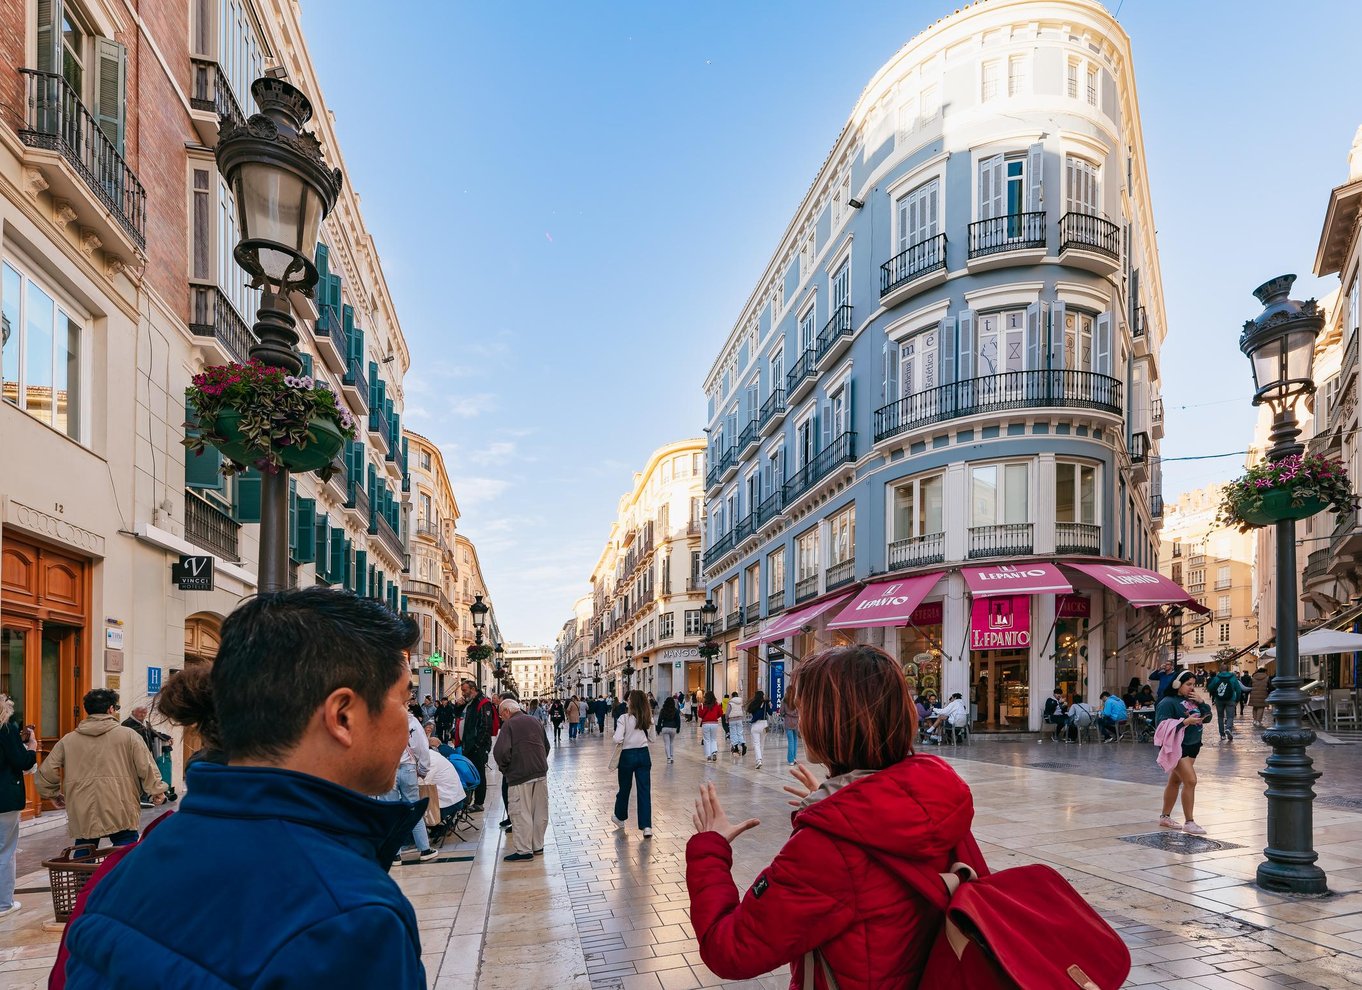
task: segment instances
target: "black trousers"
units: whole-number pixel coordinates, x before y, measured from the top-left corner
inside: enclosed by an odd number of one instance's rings
[[[470,760],[478,770],[480,781],[474,792],[474,804],[480,806],[484,805],[487,789],[487,765],[490,754],[466,754]]]

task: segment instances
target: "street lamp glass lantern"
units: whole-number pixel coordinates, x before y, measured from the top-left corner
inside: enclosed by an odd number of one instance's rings
[[[234,252],[238,264],[254,278],[255,284],[268,284],[283,291],[300,290],[309,294],[319,277],[311,258],[318,240],[320,224],[337,202],[342,182],[340,170],[326,166],[317,137],[303,128],[314,112],[305,94],[281,79],[261,78],[252,83],[251,92],[261,111],[247,120],[223,116],[216,153],[217,166],[233,192],[240,240]]]
[[[480,594],[476,594],[474,603],[469,608],[472,618],[473,625],[476,630],[481,631],[485,628],[486,619],[489,608],[483,601],[483,596]]]
[[[701,612],[705,622],[711,622],[718,611],[718,607],[712,599],[707,599],[701,609]]]
[[[1263,313],[1244,324],[1240,342],[1241,351],[1250,359],[1255,385],[1254,404],[1268,404],[1276,414],[1285,413],[1297,396],[1314,392],[1313,369],[1315,342],[1323,323],[1323,316],[1313,299],[1302,302],[1289,299],[1289,291],[1295,279],[1295,275],[1283,275],[1268,281],[1253,292],[1265,306]]]

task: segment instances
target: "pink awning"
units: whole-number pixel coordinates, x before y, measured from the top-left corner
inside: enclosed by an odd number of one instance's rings
[[[910,616],[943,575],[939,572],[890,581],[879,582],[866,587],[854,597],[828,625],[829,629],[886,627],[906,625]]]
[[[827,611],[842,604],[848,600],[850,593],[834,596],[776,619],[760,634],[760,642],[766,643],[785,638]]]
[[[1030,561],[1019,564],[1001,564],[963,568],[962,572],[971,593],[975,598],[1020,594],[1068,594],[1073,592],[1073,587],[1054,564],[1036,561]]]
[[[735,644],[735,650],[740,651],[761,645],[763,641],[762,634],[760,630],[757,634],[745,640],[742,640]]]
[[[1136,607],[1145,607],[1174,604],[1181,605],[1204,614],[1210,614],[1211,610],[1200,604],[1187,591],[1165,576],[1147,569],[1125,564],[1083,564],[1065,562],[1066,566],[1098,581]]]

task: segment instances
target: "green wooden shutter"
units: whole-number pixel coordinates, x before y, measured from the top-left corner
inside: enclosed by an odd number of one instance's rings
[[[346,552],[345,531],[339,528],[332,528],[329,543],[329,576],[332,583],[342,583],[345,576],[345,556]]]
[[[325,244],[320,242],[316,245],[315,256],[315,263],[319,277],[319,281],[328,277],[330,273],[329,264],[329,250]]]
[[[302,374],[309,377],[313,376],[314,364],[314,360],[312,355],[307,353],[300,353],[300,357],[302,366]]]
[[[370,361],[368,367],[369,408],[371,412],[377,408],[380,400],[378,391],[380,380],[378,374],[378,366],[376,362]]]
[[[296,480],[290,478],[289,487],[288,518],[288,534],[290,557],[291,561],[298,559],[292,555],[297,542],[297,485]]]
[[[293,558],[300,563],[313,562],[316,558],[316,523],[315,500],[301,497],[297,501],[296,542],[293,552]]]
[[[355,550],[355,593],[361,597],[366,597],[368,593],[368,582],[369,566],[367,562],[368,555],[366,550]]]
[[[354,591],[354,571],[352,542],[347,535],[343,542],[343,574],[341,578],[341,583],[346,590]]]
[[[408,605],[408,596],[402,595],[400,598],[400,610],[402,614],[407,614],[409,610]]]
[[[315,530],[315,552],[317,576],[325,580],[329,580],[329,567],[330,559],[329,546],[330,530],[328,514],[324,513],[316,517]]]
[[[359,327],[354,327],[352,332],[348,338],[349,346],[349,360],[357,368],[362,368],[365,354],[364,341],[365,331]]]
[[[199,453],[190,452],[186,448],[185,469],[185,487],[201,490],[211,490],[221,492],[225,491],[225,479],[221,472],[222,455],[216,448],[209,446]],[[185,434],[187,438],[197,437],[200,432],[195,411],[191,403],[186,400],[186,419]]]
[[[126,50],[123,45],[109,39],[95,38],[96,83],[94,107],[98,125],[120,154],[124,154],[124,140],[126,116]],[[121,199],[121,184],[118,192]]]
[[[64,15],[62,0],[37,0],[37,55],[36,66],[39,71],[61,73],[63,67],[62,46],[62,23]]]
[[[261,490],[262,478],[259,472],[253,468],[248,469],[235,475],[235,481],[233,497],[233,516],[240,523],[259,523],[261,518],[261,508],[262,494]]]

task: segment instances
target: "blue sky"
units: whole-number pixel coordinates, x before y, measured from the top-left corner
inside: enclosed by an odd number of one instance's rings
[[[667,2],[415,3],[394,19],[391,6],[364,0],[305,0],[304,20],[309,46],[338,129],[349,182],[359,191],[414,359],[405,387],[409,424],[442,444],[463,515],[460,528],[476,541],[504,634],[511,640],[551,642],[586,583],[633,473],[659,444],[699,433],[705,424],[701,379],[868,78],[909,38],[959,3]],[[1167,458],[1243,450],[1252,435],[1249,367],[1236,348],[1239,327],[1258,311],[1250,289],[1281,271],[1301,273],[1296,294],[1324,294],[1333,284],[1309,277],[1329,188],[1346,179],[1346,155],[1362,114],[1352,77],[1362,4],[1333,0],[1296,4],[1122,0],[1118,15],[1132,37],[1170,327],[1163,357]],[[1166,464],[1165,497],[1230,475],[1242,458]]]

